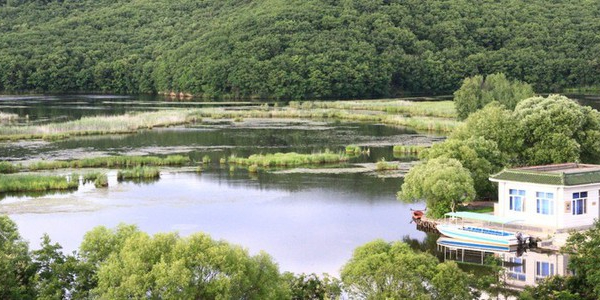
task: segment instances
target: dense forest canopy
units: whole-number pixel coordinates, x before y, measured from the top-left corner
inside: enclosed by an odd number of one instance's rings
[[[181,92],[207,96],[298,98],[340,98],[393,96],[403,93],[448,93],[459,87],[463,77],[504,72],[508,77],[528,82],[538,91],[554,91],[569,87],[599,86],[600,82],[600,22],[600,8],[595,1],[538,0],[526,1],[507,0],[485,1],[463,0],[428,1],[418,0],[176,0],[63,0],[0,0],[0,92],[34,91],[44,92],[87,91],[131,93]]]

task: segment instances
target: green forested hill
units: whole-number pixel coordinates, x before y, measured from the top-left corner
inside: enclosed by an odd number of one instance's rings
[[[65,91],[94,91],[128,93],[182,92],[208,96],[315,98],[380,97],[406,92],[439,93],[455,90],[465,76],[503,72],[510,77],[532,83],[537,91],[553,91],[568,87],[596,86],[600,84],[600,4],[590,0],[378,0],[75,0],[53,1],[0,0],[0,90],[7,92],[24,91],[60,92]]]

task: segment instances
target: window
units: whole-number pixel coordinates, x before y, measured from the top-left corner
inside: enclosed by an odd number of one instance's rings
[[[524,202],[525,190],[523,190],[509,189],[509,200],[510,210],[517,211],[524,211]]]
[[[554,264],[547,262],[536,262],[536,280],[541,280],[547,277],[555,275],[554,274]]]
[[[513,265],[508,268],[508,276],[513,279],[520,281],[526,281],[526,264],[524,259],[515,257],[511,257],[513,258],[509,258],[509,263],[510,261]]]
[[[580,192],[576,193],[573,193],[572,208],[572,214],[575,215],[579,215],[586,214],[587,202],[588,193],[586,192]]]
[[[554,203],[553,199],[554,199],[553,193],[536,192],[537,213],[540,214],[549,215],[553,215],[554,213]]]

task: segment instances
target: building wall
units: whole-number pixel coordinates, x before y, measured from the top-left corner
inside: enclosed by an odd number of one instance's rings
[[[524,253],[521,257],[516,257],[515,253],[508,253],[505,257],[505,261],[510,262],[517,262],[522,265],[517,264],[513,267],[506,267],[507,275],[507,283],[512,286],[521,289],[527,286],[534,286],[538,282],[549,276],[555,275],[559,275],[563,276],[568,275],[567,265],[568,261],[568,257],[558,253],[547,254],[543,253],[531,252],[532,251]],[[543,271],[550,271],[544,275],[541,266],[545,265],[546,269]]]
[[[515,182],[499,181],[498,186],[499,192],[498,203],[495,207],[495,215],[507,217],[519,218],[525,220],[520,224],[552,229],[563,229],[584,227],[592,225],[595,219],[599,218],[600,214],[600,184],[596,184],[579,186],[568,187]],[[553,193],[553,197],[552,214],[542,214],[537,211],[537,192],[548,193]],[[524,201],[524,207],[523,211],[515,211],[510,209],[510,190],[525,190]],[[584,214],[573,214],[573,193],[587,192],[586,205],[586,210]]]

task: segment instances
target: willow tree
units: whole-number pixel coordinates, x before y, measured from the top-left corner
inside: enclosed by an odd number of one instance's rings
[[[456,159],[445,157],[438,157],[419,164],[413,167],[406,175],[400,191],[398,192],[397,196],[400,200],[408,202],[416,202],[425,200],[427,205],[427,214],[432,217],[441,217],[446,213],[455,210],[458,204],[471,201],[475,196],[474,182],[469,171]]]

